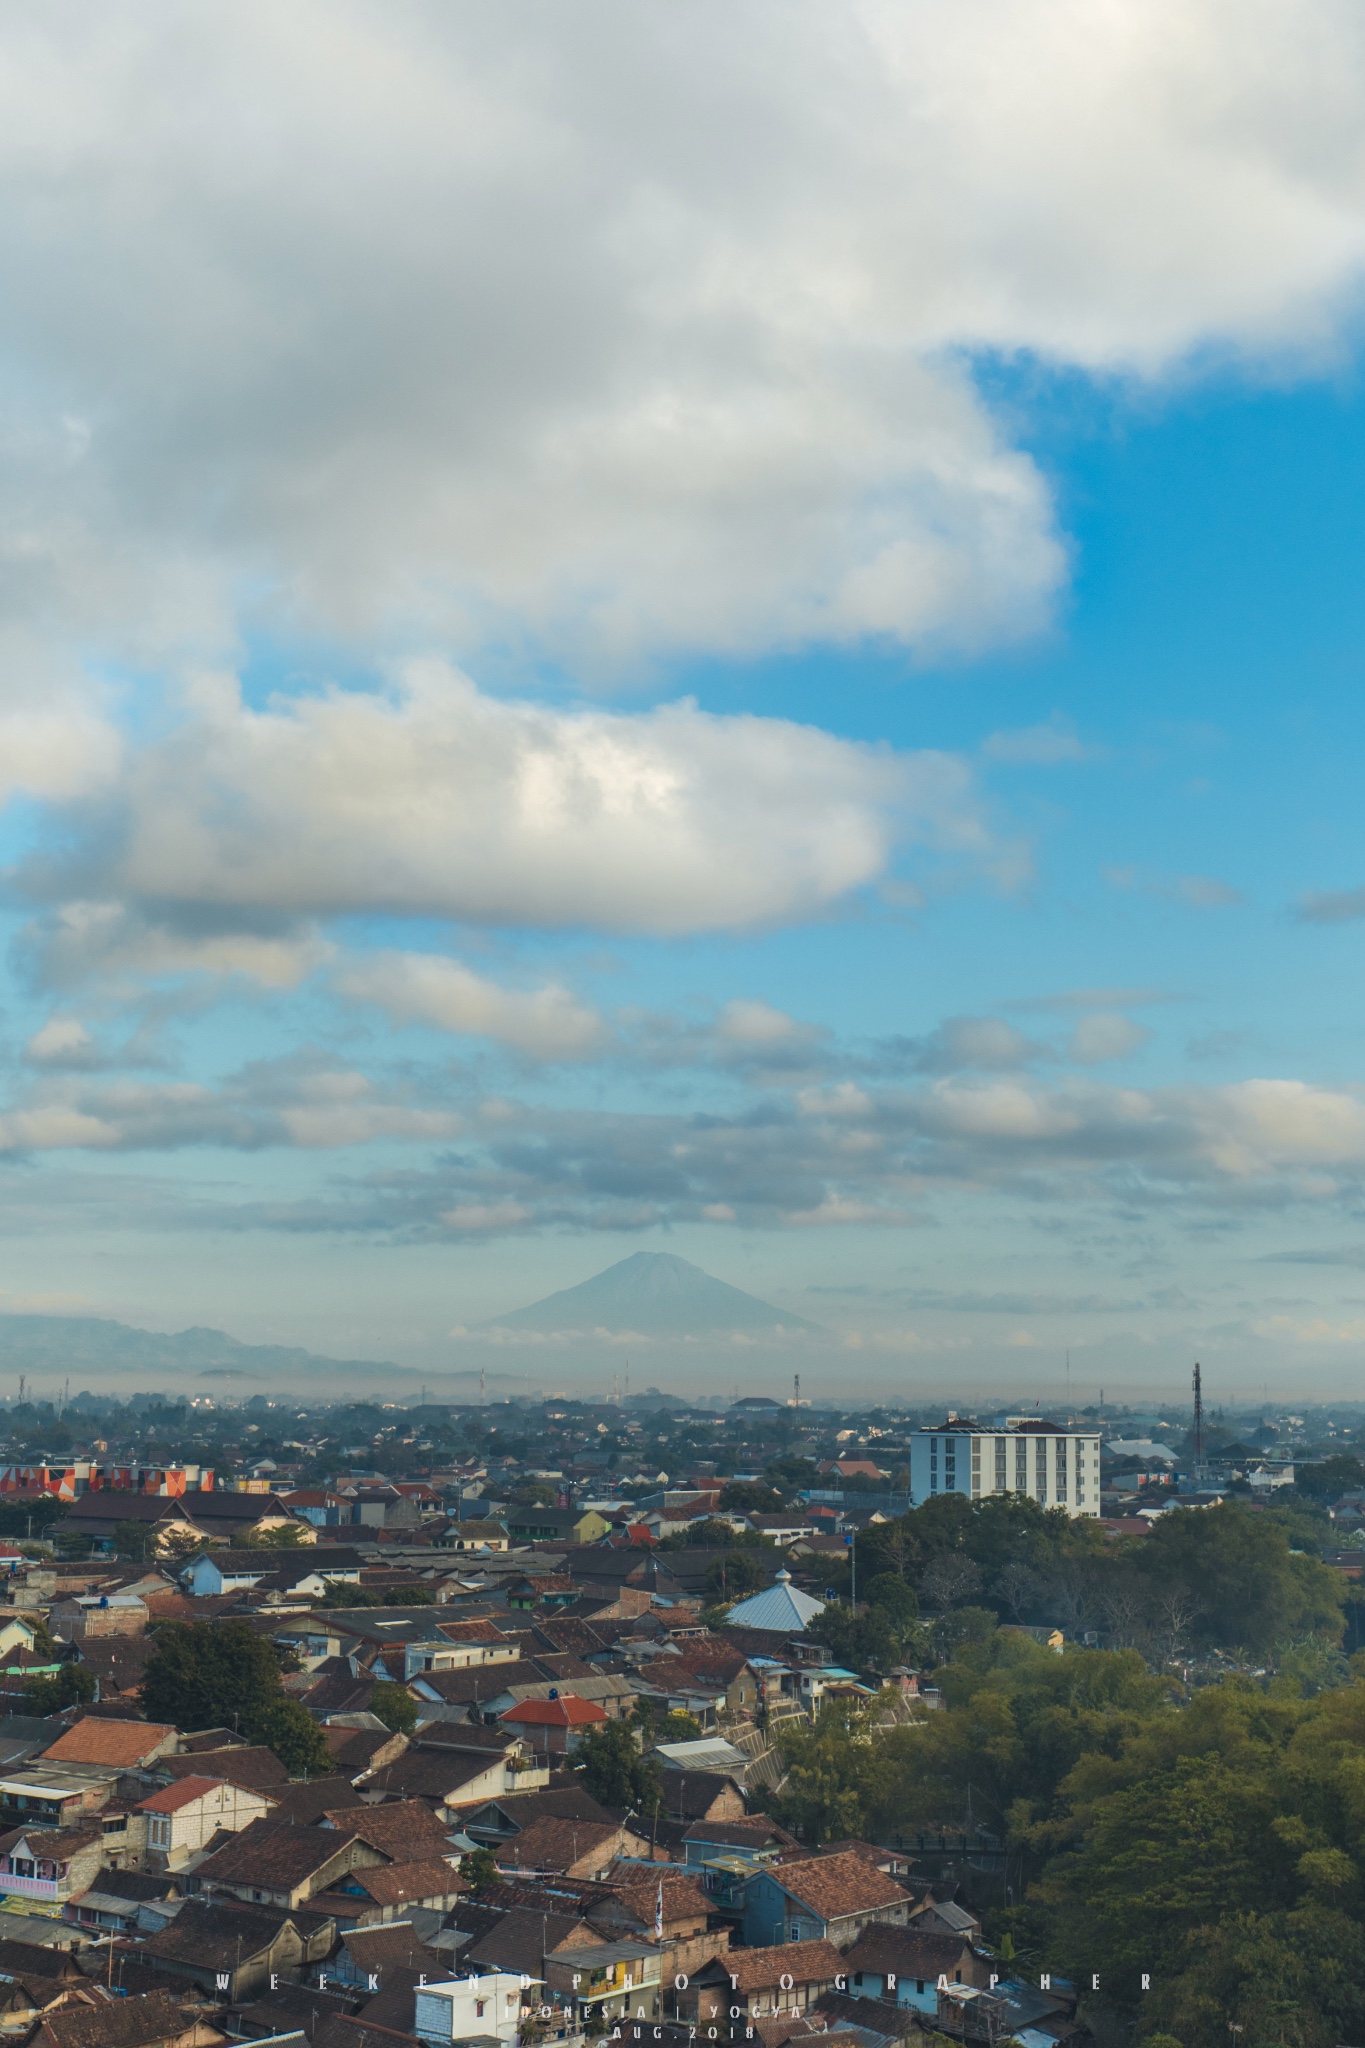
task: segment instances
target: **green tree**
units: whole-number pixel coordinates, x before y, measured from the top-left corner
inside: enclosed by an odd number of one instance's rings
[[[773,1514],[782,1513],[784,1506],[783,1496],[772,1487],[755,1481],[731,1481],[721,1492],[718,1505],[723,1510],[739,1513],[756,1513]]]
[[[46,1716],[58,1713],[69,1706],[88,1703],[94,1699],[96,1687],[93,1675],[85,1666],[68,1662],[53,1676],[28,1679],[23,1688],[24,1713],[36,1716]]]
[[[247,1726],[245,1731],[253,1742],[266,1744],[276,1754],[293,1777],[312,1777],[331,1774],[334,1765],[321,1728],[304,1707],[281,1691]]]
[[[1365,1467],[1357,1457],[1349,1454],[1337,1454],[1313,1463],[1295,1463],[1295,1488],[1317,1500],[1336,1501],[1343,1493],[1365,1489]]]
[[[282,1691],[280,1662],[271,1643],[243,1621],[167,1623],[156,1629],[155,1647],[145,1669],[140,1698],[149,1720],[169,1723],[187,1732],[218,1726],[233,1727],[250,1741],[269,1745],[293,1774],[322,1774],[330,1768],[330,1756],[318,1724]]]
[[[919,1618],[919,1602],[916,1594],[903,1578],[892,1571],[874,1575],[864,1589],[864,1598],[869,1609],[884,1615],[893,1628],[908,1630]]]
[[[768,1583],[769,1573],[754,1555],[738,1549],[729,1549],[713,1561],[706,1574],[706,1591],[714,1598],[731,1603],[752,1593]]]
[[[435,1594],[429,1586],[419,1583],[386,1589],[383,1595],[383,1604],[387,1606],[403,1607],[435,1605]]]
[[[324,1600],[327,1608],[337,1609],[378,1607],[383,1604],[383,1596],[373,1588],[341,1580],[324,1580],[325,1592]]]
[[[701,1739],[703,1731],[700,1722],[688,1711],[681,1709],[672,1709],[665,1714],[657,1725],[656,1740],[665,1743],[678,1743]]]
[[[774,1803],[774,1816],[806,1842],[816,1845],[828,1840],[862,1835],[873,1800],[876,1763],[874,1750],[867,1738],[868,1713],[844,1701],[823,1702],[814,1723],[787,1719],[777,1726],[776,1744],[788,1767],[782,1795]]]
[[[403,1685],[388,1681],[380,1681],[374,1686],[368,1709],[392,1731],[410,1735],[417,1726],[417,1705],[412,1696]]]
[[[158,1531],[150,1525],[134,1520],[121,1520],[115,1523],[113,1535],[116,1552],[120,1559],[135,1562],[145,1562],[156,1554]]]
[[[497,1866],[493,1851],[484,1846],[463,1854],[460,1864],[460,1875],[475,1896],[485,1895],[505,1881]]]
[[[631,1722],[615,1720],[587,1729],[574,1752],[573,1764],[590,1794],[606,1807],[629,1809],[646,1818],[659,1808],[662,1798],[662,1783],[658,1763],[641,1753]]]
[[[294,1550],[310,1546],[316,1537],[310,1526],[297,1520],[267,1528],[252,1527],[235,1532],[231,1538],[231,1547],[241,1549]]]

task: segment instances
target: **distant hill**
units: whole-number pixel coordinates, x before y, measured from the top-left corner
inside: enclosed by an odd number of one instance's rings
[[[816,1331],[820,1327],[713,1277],[684,1259],[668,1254],[638,1252],[584,1282],[482,1325],[488,1329],[519,1329],[551,1334],[588,1333],[600,1330],[666,1338],[714,1335],[729,1331]]]
[[[393,1374],[401,1369],[391,1364],[364,1360],[337,1360],[292,1347],[245,1344],[218,1330],[195,1327],[173,1334],[153,1333],[104,1318],[0,1314],[0,1375],[60,1375],[77,1379],[149,1374],[276,1383],[323,1374],[349,1376]]]

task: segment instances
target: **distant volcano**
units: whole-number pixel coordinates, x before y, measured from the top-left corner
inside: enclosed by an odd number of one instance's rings
[[[519,1329],[549,1334],[588,1333],[600,1330],[666,1338],[681,1338],[733,1332],[817,1331],[819,1326],[775,1307],[708,1274],[696,1266],[673,1255],[639,1252],[580,1284],[489,1322],[485,1329]]]

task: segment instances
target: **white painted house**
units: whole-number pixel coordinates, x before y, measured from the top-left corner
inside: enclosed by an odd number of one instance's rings
[[[257,1792],[212,1777],[188,1776],[161,1789],[141,1802],[136,1811],[144,1817],[147,1863],[154,1870],[180,1869],[205,1846],[219,1830],[236,1832],[269,1815],[270,1803]]]
[[[416,1992],[414,2030],[422,2041],[448,2048],[448,2044],[494,2038],[508,2047],[517,2040],[523,1996],[522,1979],[511,1972],[499,1971],[420,1987]]]

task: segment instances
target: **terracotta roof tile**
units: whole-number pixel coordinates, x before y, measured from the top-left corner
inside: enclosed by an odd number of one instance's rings
[[[769,1947],[730,1950],[720,1960],[727,1975],[737,1980],[737,1989],[744,1994],[778,1988],[781,1977],[789,1973],[798,1983],[831,1982],[846,1970],[845,1957],[826,1939],[774,1945]]]
[[[438,1858],[382,1865],[368,1866],[349,1873],[347,1885],[358,1885],[380,1906],[405,1905],[431,1898],[452,1898],[467,1891],[468,1887],[449,1864]]]
[[[910,1901],[910,1894],[899,1884],[852,1851],[837,1855],[812,1858],[781,1867],[773,1876],[791,1896],[826,1920]]]
[[[117,1720],[88,1716],[77,1722],[43,1752],[43,1761],[54,1761],[132,1767],[148,1759],[159,1746],[178,1734],[173,1726],[130,1720]]]
[[[396,1863],[443,1857],[448,1848],[447,1831],[428,1806],[419,1799],[408,1799],[375,1806],[348,1807],[324,1813],[324,1820],[365,1842]]]

